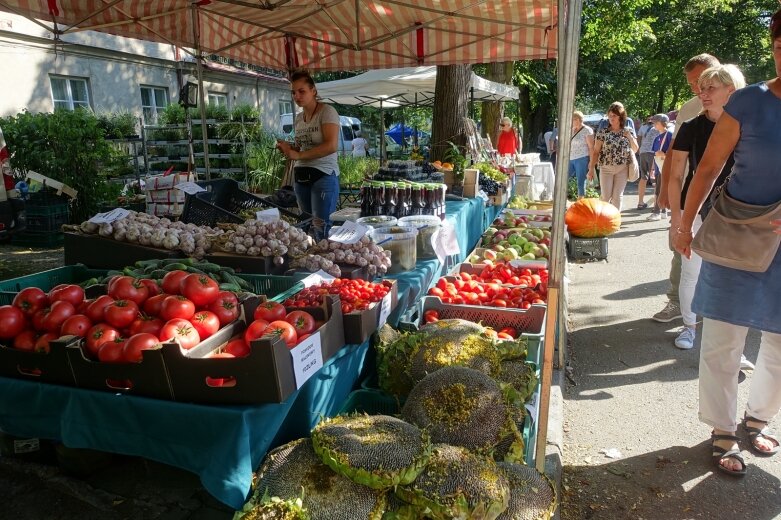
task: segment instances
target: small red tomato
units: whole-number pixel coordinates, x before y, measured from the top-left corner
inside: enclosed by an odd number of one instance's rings
[[[209,311],[199,311],[189,320],[199,333],[201,340],[203,340],[211,336],[219,330],[220,326],[220,321],[217,315]]]
[[[179,270],[175,270],[167,273],[164,277],[161,284],[163,292],[164,292],[170,295],[176,295],[180,294],[180,282],[191,273]]]
[[[201,274],[191,274],[180,280],[180,294],[191,300],[197,307],[205,307],[215,302],[218,298],[220,291],[218,283],[209,276]]]
[[[61,285],[56,287],[49,292],[49,301],[53,303],[57,301],[67,301],[76,308],[84,299],[84,291],[80,286],[73,284],[69,284],[67,285]]]
[[[92,326],[92,323],[88,317],[84,315],[76,314],[65,320],[62,325],[60,333],[61,336],[77,336],[83,338]]]
[[[247,357],[250,353],[250,348],[246,341],[243,338],[239,337],[233,339],[229,341],[225,347],[223,347],[223,352],[231,355],[237,357]]]
[[[163,320],[169,321],[175,319],[189,320],[195,313],[195,304],[184,296],[168,296],[163,302],[161,307],[160,316]]]
[[[281,320],[285,318],[286,311],[284,306],[279,303],[271,301],[267,301],[260,304],[256,309],[254,313],[254,319],[256,320],[261,319],[270,322],[277,320]]]
[[[288,322],[280,320],[277,320],[270,323],[263,334],[264,338],[269,336],[273,339],[277,337],[281,337],[288,347],[291,348],[297,344],[297,334],[295,328]]]
[[[431,323],[439,321],[439,312],[436,310],[431,309],[433,310],[428,310],[424,312],[424,322],[427,323]]]
[[[503,333],[504,333],[508,335],[513,338],[517,338],[518,337],[518,333],[516,329],[512,327],[504,327],[498,332]]]
[[[312,333],[315,329],[315,321],[311,314],[304,311],[296,310],[288,314],[283,320],[293,325],[298,335],[307,335]]]
[[[89,329],[85,337],[85,346],[87,351],[93,358],[98,356],[99,349],[102,344],[109,341],[113,341],[120,336],[119,332],[114,328],[104,323],[100,323]]]
[[[27,351],[33,351],[38,337],[34,330],[25,330],[16,336],[13,341],[13,346],[15,349]]]
[[[164,343],[171,341],[178,343],[183,350],[188,350],[194,347],[200,342],[200,338],[196,329],[190,322],[184,319],[172,319],[165,323],[160,334],[160,342]]]
[[[106,323],[118,329],[123,329],[127,327],[135,320],[139,313],[139,309],[136,303],[128,300],[117,300],[106,307],[104,313],[104,319]]]
[[[47,307],[49,302],[46,293],[39,288],[34,287],[30,287],[21,290],[13,299],[12,305],[20,309],[24,315],[30,318],[39,310]]]
[[[0,306],[0,339],[9,339],[13,338],[22,332],[27,327],[27,321],[22,310],[15,306],[11,305]]]
[[[142,333],[129,337],[122,349],[122,354],[125,361],[138,363],[142,362],[142,351],[156,348],[160,344],[157,336],[147,333]]]
[[[243,338],[248,345],[251,344],[251,341],[258,339],[263,336],[264,332],[270,323],[265,320],[255,320],[249,325],[245,331]]]
[[[220,325],[223,326],[236,320],[240,316],[240,311],[238,299],[236,295],[229,291],[220,291],[217,300],[210,305],[208,309],[210,311],[217,315],[220,321]]]
[[[36,341],[34,348],[35,351],[41,353],[50,353],[50,342],[58,339],[60,334],[48,332],[40,336]]]

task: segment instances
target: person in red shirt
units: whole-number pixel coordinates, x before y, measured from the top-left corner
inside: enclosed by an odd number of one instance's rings
[[[515,154],[521,151],[521,140],[517,133],[513,127],[511,119],[508,117],[503,117],[500,123],[501,130],[497,139],[497,149],[500,156],[508,154]]]

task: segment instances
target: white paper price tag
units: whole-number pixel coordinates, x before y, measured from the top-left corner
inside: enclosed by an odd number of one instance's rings
[[[264,210],[256,212],[256,219],[261,222],[274,222],[280,220],[280,214],[279,209],[275,208]]]
[[[331,232],[329,236],[329,240],[336,242],[347,244],[353,244],[358,242],[370,229],[369,227],[350,221],[346,221],[339,227],[332,228]]]
[[[530,399],[525,405],[525,407],[529,414],[530,419],[534,422],[537,420],[537,416],[539,404],[539,392],[535,392]]]
[[[117,208],[107,212],[98,214],[92,217],[88,222],[98,224],[110,223],[119,220],[128,216],[130,211],[122,208]]]
[[[489,201],[489,197],[482,189],[478,191],[477,196],[478,197],[482,199],[483,199],[484,202],[488,202]]]
[[[207,191],[206,189],[200,186],[194,182],[184,182],[176,185],[173,187],[188,194],[193,195],[198,193]]]
[[[378,322],[378,328],[381,328],[387,321],[392,309],[391,308],[392,300],[391,293],[389,293],[385,296],[384,296],[380,303],[379,317]]]
[[[312,274],[301,280],[301,282],[305,287],[309,287],[320,284],[325,281],[330,281],[336,278],[322,270],[320,270]]]
[[[323,363],[320,332],[318,331],[300,343],[290,351],[292,357],[294,372],[297,388],[300,388],[308,379],[322,368]]]
[[[460,254],[460,247],[457,240],[453,224],[451,221],[446,219],[442,224],[439,231],[435,234],[434,241],[434,249],[440,263],[444,264],[445,259],[447,256]]]

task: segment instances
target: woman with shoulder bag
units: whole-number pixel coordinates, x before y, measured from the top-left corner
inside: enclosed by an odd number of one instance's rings
[[[731,175],[722,187],[697,237],[698,243],[707,238],[718,240],[718,236],[706,237],[710,222],[721,222],[717,209],[728,203],[744,211],[758,208],[765,216],[759,219],[758,228],[764,228],[752,247],[735,250],[734,244],[722,244],[730,257],[751,259],[763,254],[770,255],[771,260],[764,273],[719,265],[726,263],[714,257],[710,262],[704,257],[691,309],[703,318],[699,374],[700,378],[699,419],[712,427],[712,460],[719,470],[735,476],[746,475],[746,465],[740,453],[739,439],[736,435],[737,389],[741,355],[749,327],[762,331],[760,347],[742,426],[748,436],[748,448],[757,455],[771,456],[779,452],[779,438],[767,427],[781,407],[781,254],[778,250],[779,223],[777,215],[781,196],[781,133],[778,128],[781,113],[781,9],[771,19],[770,28],[772,48],[777,77],[739,90],[732,95],[716,125],[687,192],[685,208],[674,237],[674,246],[684,257],[691,258],[695,218],[709,194],[730,154],[734,154],[734,164]]]
[[[295,117],[295,143],[291,144],[284,141],[277,141],[277,147],[288,159],[295,160],[294,173],[295,182],[294,187],[300,210],[313,215],[313,233],[316,240],[327,237],[331,225],[330,216],[336,209],[339,193],[339,169],[337,159],[338,142],[340,129],[339,116],[334,108],[317,101],[317,92],[314,81],[309,73],[299,69],[291,75],[291,88],[295,103],[304,109]]]
[[[629,168],[633,167],[634,154],[639,148],[632,129],[626,128],[627,114],[621,102],[615,102],[608,108],[608,126],[597,131],[595,141],[592,158],[589,165],[588,179],[593,180],[595,172],[595,165],[599,164],[600,176],[601,200],[612,203],[620,211],[622,207],[623,193],[628,180]]]

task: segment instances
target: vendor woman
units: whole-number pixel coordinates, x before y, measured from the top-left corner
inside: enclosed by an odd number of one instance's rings
[[[339,116],[334,108],[317,100],[317,92],[314,81],[307,71],[299,70],[290,75],[292,94],[295,104],[304,109],[295,117],[295,142],[278,141],[277,147],[287,158],[295,161],[294,169],[295,191],[300,210],[313,214],[313,231],[316,241],[326,237],[331,224],[330,215],[335,211],[339,194],[339,173],[337,155],[339,131]]]
[[[514,155],[520,152],[521,148],[521,140],[517,133],[513,127],[511,119],[508,117],[502,117],[500,124],[500,131],[497,140],[497,150],[500,156],[508,154]]]

